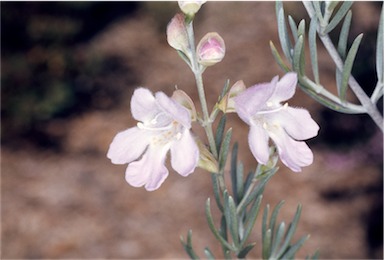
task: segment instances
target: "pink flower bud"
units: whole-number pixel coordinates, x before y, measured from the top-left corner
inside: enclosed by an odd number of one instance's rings
[[[194,15],[198,12],[200,8],[206,1],[178,1],[179,6],[183,13],[184,13],[189,16],[193,16]]]
[[[185,25],[184,19],[185,19],[183,14],[177,13],[172,19],[169,23],[167,27],[167,40],[170,46],[177,50],[184,52],[187,55],[189,52],[189,46],[187,32]]]
[[[212,33],[208,33],[202,38],[197,47],[197,52],[198,62],[203,65],[206,66],[210,66],[215,64],[221,61],[223,58],[225,54],[225,45],[224,41],[221,36],[217,33],[215,32],[210,32]]]

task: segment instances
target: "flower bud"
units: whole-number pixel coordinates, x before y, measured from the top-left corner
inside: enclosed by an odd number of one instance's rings
[[[194,103],[192,100],[184,91],[178,89],[173,92],[172,99],[173,99],[184,107],[189,110],[191,117],[191,121],[196,121],[197,119],[197,115]]]
[[[193,16],[198,12],[200,8],[206,1],[178,1],[179,6],[183,13],[184,13],[189,16]]]
[[[177,13],[172,19],[169,23],[167,27],[167,41],[171,47],[172,47],[177,50],[181,51],[187,55],[189,52],[189,45],[188,41],[187,30],[185,26],[184,18],[183,14]]]
[[[239,80],[231,87],[229,91],[222,99],[218,105],[218,108],[225,113],[235,112],[235,104],[234,99],[235,97],[246,89],[246,87],[243,81],[241,80]]]
[[[210,66],[215,64],[221,61],[223,58],[225,54],[225,45],[224,41],[221,36],[217,33],[215,32],[210,32],[212,33],[208,33],[202,38],[197,47],[197,54],[198,62],[203,65],[206,66]]]

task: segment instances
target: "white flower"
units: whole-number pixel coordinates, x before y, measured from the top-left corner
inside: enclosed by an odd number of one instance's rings
[[[189,111],[181,105],[161,92],[157,92],[155,96],[147,89],[138,87],[135,91],[131,100],[131,111],[134,118],[139,121],[136,127],[133,127],[117,134],[110,145],[107,156],[115,164],[124,164],[128,163],[125,176],[127,182],[134,187],[139,187],[144,186],[149,192],[158,189],[168,175],[168,171],[164,164],[168,151],[171,151],[171,167],[182,176],[186,176],[193,172],[198,163],[199,155],[199,150],[190,131],[191,125],[191,117]]]
[[[274,77],[271,82],[259,84],[253,86],[247,89],[235,98],[235,108],[240,118],[250,126],[250,130],[248,138],[249,146],[254,156],[260,164],[267,164],[269,157],[269,137],[273,140],[277,147],[280,158],[284,164],[292,170],[297,172],[301,171],[301,167],[310,165],[313,161],[313,153],[304,141],[317,135],[319,128],[317,124],[311,117],[307,110],[300,108],[291,108],[286,102],[283,106],[281,102],[289,99],[294,95],[297,82],[297,77],[296,73],[287,73],[282,79],[278,81],[278,76]]]

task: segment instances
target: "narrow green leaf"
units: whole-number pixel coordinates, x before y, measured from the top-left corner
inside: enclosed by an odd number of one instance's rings
[[[341,101],[345,101],[346,99],[346,92],[347,90],[349,77],[351,76],[351,72],[356,54],[358,50],[363,34],[361,34],[357,36],[357,37],[354,41],[347,55],[344,65],[342,74],[342,78],[340,86],[340,97]]]
[[[306,20],[302,19],[299,24],[298,27],[298,36],[297,38],[302,35],[303,37],[304,39],[305,37],[305,31],[306,27],[305,25],[305,21]]]
[[[304,71],[304,65],[305,67],[304,60],[304,40],[302,34],[298,39],[295,45],[293,59],[293,65],[294,69],[298,74],[299,76],[303,76],[305,72]]]
[[[318,62],[317,45],[317,41],[316,37],[317,33],[317,18],[312,17],[309,28],[309,42],[310,56],[311,64],[315,82],[316,84],[320,84],[319,73]]]
[[[237,154],[238,156],[238,143],[235,143],[233,146],[231,157],[231,166],[230,171],[232,190],[235,201],[237,204],[239,203],[238,198],[238,175],[237,169],[238,167]]]
[[[206,211],[206,218],[208,222],[209,227],[211,231],[214,235],[217,240],[224,246],[230,250],[234,250],[232,246],[221,236],[215,226],[212,216],[210,206],[210,198],[208,198],[206,202],[205,213]]]
[[[304,236],[297,242],[292,246],[289,247],[289,248],[282,257],[279,258],[286,259],[294,259],[297,252],[303,245],[309,237],[309,235],[305,236]]]
[[[314,1],[310,2],[312,3],[315,13],[319,21],[322,22],[323,20],[323,15],[321,11],[321,5],[320,7],[321,2],[319,1]]]
[[[215,139],[216,146],[218,151],[220,150],[222,141],[225,128],[226,124],[226,116],[224,113],[221,118],[218,124],[216,132]]]
[[[334,16],[330,22],[326,27],[324,31],[324,33],[328,33],[333,30],[344,17],[351,7],[353,3],[352,1],[344,1],[343,3]]]
[[[227,228],[229,229],[233,242],[235,244],[235,248],[239,246],[238,223],[238,220],[236,211],[236,207],[233,198],[225,190],[224,195],[224,213],[226,218]]]
[[[307,255],[306,258],[307,259],[313,259],[314,260],[319,259],[320,252],[318,251],[320,250],[316,250],[316,252],[312,255],[311,256]]]
[[[216,259],[212,252],[211,251],[207,246],[204,250],[205,256],[206,254],[207,259],[214,260]]]
[[[377,79],[380,83],[384,81],[383,76],[384,78],[384,13],[384,9],[382,6],[382,9],[379,23],[378,30],[376,46],[376,61]]]
[[[277,1],[276,4],[276,12],[278,27],[278,34],[283,52],[287,59],[291,62],[292,61],[291,48],[292,50],[291,42],[290,42],[287,30],[285,19],[285,15],[282,1]]]
[[[288,72],[290,71],[289,67],[285,64],[278,52],[272,41],[270,41],[270,45],[271,51],[275,60],[279,66],[280,66],[283,71]]]
[[[265,173],[265,175],[259,180],[257,185],[256,186],[250,194],[245,203],[243,207],[245,208],[246,207],[258,196],[262,194],[266,185],[273,175],[277,172],[278,168],[279,167],[274,167],[276,168],[271,169]],[[241,211],[243,210],[245,209],[241,209]]]
[[[345,60],[346,56],[347,45],[349,33],[351,22],[352,13],[350,9],[345,17],[341,30],[339,37],[338,45],[337,49],[340,56],[342,60]]]
[[[229,151],[229,147],[232,135],[232,129],[230,128],[226,133],[220,148],[219,157],[219,172],[222,173],[223,173],[226,164],[227,156]]]
[[[264,209],[262,220],[262,240],[263,242],[266,238],[268,227],[267,221],[268,215],[270,209],[270,205],[268,204],[267,204]]]
[[[262,248],[262,255],[263,259],[269,259],[271,254],[271,231],[269,228],[266,232],[265,236],[262,242],[263,243]]]
[[[279,202],[274,209],[271,216],[269,224],[269,228],[271,229],[273,234],[274,234],[276,222],[277,217],[281,208],[285,202],[284,200],[283,200]]]
[[[181,238],[181,242],[186,252],[190,257],[192,259],[200,259],[194,251],[192,245],[192,232],[191,228],[188,232],[187,236],[187,240],[185,243],[182,236]]]
[[[254,174],[251,170],[248,174],[244,183],[244,189],[245,191],[248,190],[248,189],[251,184],[253,180],[254,176],[253,176]]]
[[[351,21],[352,14],[350,10],[349,11],[345,17],[344,22],[342,26],[339,38],[337,50],[342,60],[345,60],[346,56],[347,44],[349,33],[349,32]],[[337,87],[338,95],[341,96],[341,94],[342,72],[337,68],[336,69],[336,83]]]
[[[298,37],[297,26],[293,18],[291,18],[293,17],[289,15],[288,18],[289,23],[291,31],[292,31],[293,39],[297,39]]]
[[[262,195],[260,195],[254,202],[248,213],[245,221],[246,225],[246,227],[244,231],[243,236],[241,243],[242,247],[245,244],[255,224],[257,218],[261,203],[262,199]]]
[[[221,224],[219,232],[222,237],[227,241],[228,241],[227,230],[227,226],[226,219],[224,215],[222,215],[221,220]]]
[[[298,205],[297,210],[292,222],[290,224],[284,241],[280,249],[275,256],[275,257],[279,258],[283,255],[290,244],[290,242],[295,233],[300,217],[302,209],[302,205]]]
[[[219,97],[218,100],[219,101],[228,93],[229,89],[230,80],[228,78],[225,82],[225,84]]]
[[[271,254],[274,255],[275,255],[275,253],[279,247],[280,244],[282,243],[285,230],[285,223],[283,222],[281,222],[274,237],[273,238],[273,242],[271,250]]]
[[[256,244],[257,243],[252,243],[250,244],[249,244],[246,246],[238,253],[237,258],[240,259],[245,258],[249,252],[253,249]]]
[[[237,166],[237,195],[236,193],[238,205],[239,204],[239,200],[240,202],[244,194],[243,183],[243,176],[244,168],[243,163],[239,162]]]
[[[216,173],[212,173],[211,175],[213,186],[213,191],[216,202],[217,205],[221,212],[223,212],[223,206],[221,201],[220,192],[221,194],[220,189],[218,179],[216,175],[218,174]]]

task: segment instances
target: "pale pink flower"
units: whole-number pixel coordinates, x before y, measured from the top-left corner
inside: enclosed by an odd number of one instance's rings
[[[252,153],[259,163],[263,164],[267,164],[269,159],[269,137],[273,140],[278,150],[280,158],[285,165],[295,172],[301,171],[301,167],[310,165],[313,161],[313,153],[304,141],[317,135],[319,128],[318,124],[312,119],[308,111],[304,109],[290,107],[286,102],[283,106],[281,102],[288,100],[294,95],[297,82],[297,77],[296,73],[287,73],[282,79],[278,81],[278,76],[274,77],[271,82],[259,84],[253,86],[247,89],[235,98],[235,109],[240,118],[250,126],[250,130],[248,138],[249,146]]]
[[[191,119],[190,112],[184,107],[161,92],[157,92],[154,96],[147,88],[138,88],[134,92],[131,102],[131,112],[134,118],[139,121],[136,126],[128,129],[117,134],[110,145],[107,156],[115,164],[128,164],[125,175],[126,181],[131,185],[137,187],[145,186],[148,191],[152,191],[158,189],[168,175],[168,171],[164,164],[169,149],[171,153],[171,167],[182,176],[186,176],[193,172],[198,163],[199,155],[199,151],[194,139],[190,131],[191,125]]]
[[[222,61],[225,55],[225,44],[223,39],[218,33],[214,32],[210,32],[205,35],[200,41],[197,46],[197,51],[198,62],[203,65],[206,66],[210,66]]]

